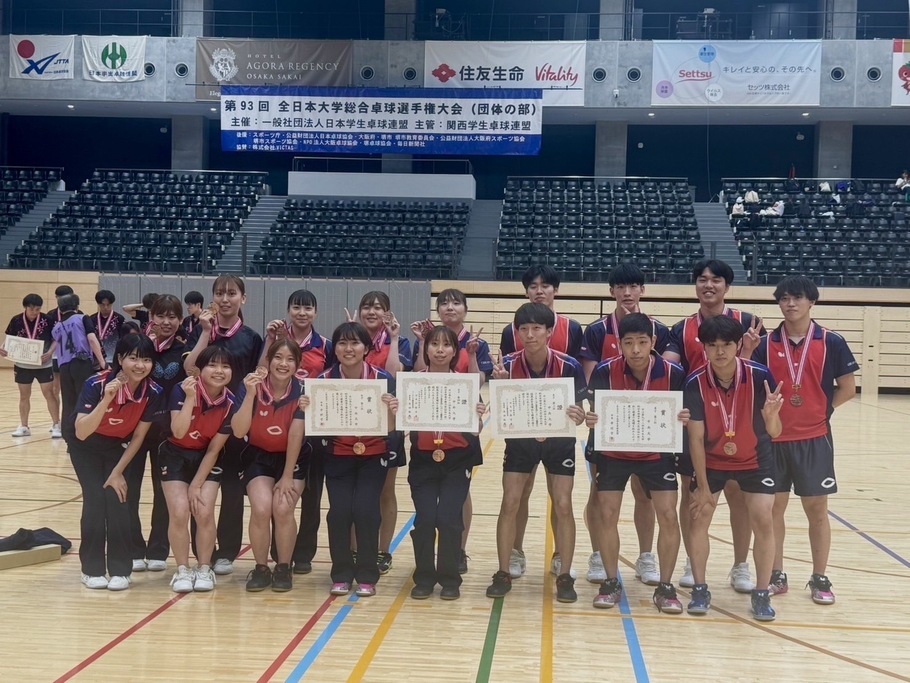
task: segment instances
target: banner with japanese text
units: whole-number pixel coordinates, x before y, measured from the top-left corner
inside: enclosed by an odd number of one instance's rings
[[[220,39],[196,39],[196,100],[219,100],[220,85],[271,86],[347,86],[351,84],[353,59],[351,41]]]
[[[146,36],[82,36],[83,62],[83,79],[106,82],[131,82],[145,80],[144,68],[146,49]]]
[[[223,86],[221,102],[222,148],[227,151],[263,151],[360,154],[385,153],[440,155],[448,154],[531,155],[539,153],[541,140],[542,92],[534,89],[467,89],[455,91],[413,88],[381,89],[351,88]]]
[[[816,106],[820,105],[821,41],[787,41],[654,41],[651,100],[652,106]]]
[[[893,66],[892,73],[891,102],[892,106],[910,106],[910,40],[902,40],[898,39],[893,42]]]
[[[425,46],[424,86],[436,88],[540,88],[543,92],[544,106],[584,106],[586,42],[526,42],[426,41]]]
[[[9,77],[16,79],[43,80],[74,79],[74,53],[75,35],[9,35]]]

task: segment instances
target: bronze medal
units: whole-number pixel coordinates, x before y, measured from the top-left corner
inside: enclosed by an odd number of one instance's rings
[[[433,450],[432,456],[433,460],[438,463],[444,461],[446,456],[444,450],[440,449]]]
[[[731,441],[724,444],[723,449],[724,453],[729,456],[734,456],[737,452],[737,447],[735,443]]]
[[[795,407],[799,407],[803,405],[804,401],[801,395],[797,394],[792,394],[789,400],[791,404]]]
[[[357,441],[353,446],[353,452],[357,455],[362,455],[366,452],[366,447],[363,442]]]

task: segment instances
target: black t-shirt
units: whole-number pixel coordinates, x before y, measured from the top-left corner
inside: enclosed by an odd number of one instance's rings
[[[232,392],[236,393],[246,375],[254,371],[257,365],[262,351],[263,341],[262,337],[250,327],[243,325],[232,337],[225,337],[220,333],[215,340],[210,340],[209,344],[218,346],[227,350],[232,354],[232,380],[229,386]],[[185,354],[191,353],[199,339],[203,329],[201,325],[195,327],[187,341],[185,349]],[[222,332],[226,332],[225,328],[220,328]]]

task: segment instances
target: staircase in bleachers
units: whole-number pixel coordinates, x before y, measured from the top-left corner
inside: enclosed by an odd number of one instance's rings
[[[734,237],[730,232],[727,214],[722,204],[709,202],[701,202],[693,204],[703,245],[707,254],[729,264],[734,274],[734,283],[744,285],[749,283],[748,274],[744,268],[738,250],[738,246]]]
[[[263,196],[250,213],[243,225],[241,231],[227,248],[218,264],[219,271],[226,273],[243,273],[245,263],[249,263],[250,259],[260,248],[263,241],[270,233],[271,227],[275,222],[279,213],[283,209],[287,198],[283,196],[273,196]]]
[[[0,178],[2,178],[2,191],[0,191],[0,235],[25,215],[52,190],[57,190],[60,183],[62,172],[62,168],[17,167],[7,166],[0,166]]]
[[[689,282],[692,262],[704,255],[688,181],[677,178],[509,178],[505,190],[496,259],[496,278],[515,279],[531,264],[548,263],[556,267],[567,281],[604,281],[617,262],[636,262],[652,282]]]
[[[0,238],[0,254],[9,255],[14,253],[16,248],[20,246],[57,211],[63,206],[73,193],[60,190],[50,190],[44,198],[36,203],[32,209],[9,228]],[[1,268],[10,268],[10,259],[6,258],[0,264]]]

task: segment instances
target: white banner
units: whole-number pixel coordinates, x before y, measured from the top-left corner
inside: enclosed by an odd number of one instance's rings
[[[654,41],[651,101],[652,106],[818,106],[820,102],[821,41],[719,41],[708,43],[701,41]]]
[[[75,35],[10,35],[9,77],[17,79],[49,80],[74,79],[73,63]]]
[[[144,68],[146,49],[146,36],[82,36],[83,60],[83,79],[106,82],[130,82],[145,80]]]
[[[586,42],[479,42],[463,41],[439,42],[427,41],[425,45],[425,61],[424,86],[430,88],[531,88],[543,90],[543,102],[545,106],[584,106]]]
[[[892,91],[891,106],[910,106],[910,40],[894,40],[893,48]]]

